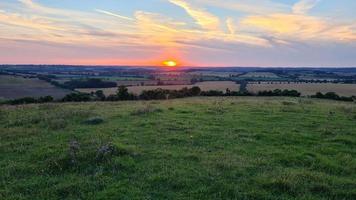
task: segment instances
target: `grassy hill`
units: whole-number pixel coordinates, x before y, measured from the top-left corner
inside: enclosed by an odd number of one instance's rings
[[[356,199],[356,104],[339,102],[292,98],[254,98],[250,97],[230,98],[193,98],[165,101],[137,102],[48,104],[0,107],[0,199],[191,199]]]

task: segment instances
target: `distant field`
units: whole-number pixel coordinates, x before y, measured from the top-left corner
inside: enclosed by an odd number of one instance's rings
[[[275,74],[270,72],[249,72],[249,73],[242,75],[239,77],[250,78],[278,78],[280,77]]]
[[[30,79],[21,77],[4,75],[0,75],[0,98],[9,99],[19,98],[26,97],[36,97],[47,96],[49,95],[55,98],[62,98],[67,94],[71,92],[71,91],[56,87],[44,81],[38,79],[32,78]]]
[[[223,72],[207,71],[195,71],[193,72],[189,72],[189,74],[194,75],[205,76],[209,76],[226,77],[230,77],[230,75],[236,76],[241,74],[242,73],[232,72]]]
[[[49,199],[132,200],[150,199],[155,200],[189,200],[193,199],[208,200],[356,200],[356,104],[333,101],[296,98],[220,97],[216,98],[191,98],[160,101],[97,102],[84,103],[42,104],[0,107],[0,200],[45,200]],[[94,118],[104,120],[96,125],[87,122]]]
[[[134,86],[128,87],[129,91],[135,94],[140,94],[142,91],[147,90],[153,90],[159,88],[171,90],[177,90],[181,89],[185,87],[192,88],[190,87],[196,86],[200,87],[202,91],[215,90],[224,91],[228,88],[232,91],[239,91],[240,87],[239,85],[234,82],[228,81],[209,81],[205,82],[200,82],[194,85],[178,85],[158,86]],[[105,95],[115,94],[117,90],[117,88],[91,88],[89,89],[76,89],[77,91],[89,93],[93,91],[102,90],[104,91]]]
[[[326,93],[327,92],[334,92],[340,95],[347,96],[349,96],[356,95],[356,84],[344,84],[322,83],[305,83],[297,84],[293,83],[289,84],[276,84],[278,83],[272,84],[263,83],[261,84],[248,84],[248,88],[247,86],[248,91],[253,92],[257,92],[266,90],[283,89],[287,89],[291,90],[292,89],[297,90],[303,94],[301,95],[313,95],[318,92]]]

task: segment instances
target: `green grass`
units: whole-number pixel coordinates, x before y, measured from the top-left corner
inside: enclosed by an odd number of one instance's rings
[[[193,98],[176,100],[144,102],[82,103],[30,105],[13,107],[9,106],[0,106],[0,199],[192,199],[356,199],[356,104],[331,101],[285,98],[258,98]],[[102,123],[85,123],[90,119],[102,119]]]

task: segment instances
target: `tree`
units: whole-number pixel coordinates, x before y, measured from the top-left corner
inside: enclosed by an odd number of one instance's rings
[[[123,100],[127,100],[129,95],[129,93],[127,87],[124,86],[122,85],[118,87],[118,89],[117,93],[118,99]]]
[[[106,97],[103,91],[101,90],[99,90],[95,92],[95,96],[99,99],[103,101],[107,98]]]
[[[117,95],[118,100],[135,100],[136,98],[137,97],[133,94],[128,92],[128,91],[127,87],[122,85],[123,86],[119,86],[118,88]]]
[[[197,86],[195,86],[190,89],[191,91],[192,96],[199,96],[201,92],[201,89]]]

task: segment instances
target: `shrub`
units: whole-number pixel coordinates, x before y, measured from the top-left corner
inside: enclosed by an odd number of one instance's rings
[[[95,96],[96,96],[98,100],[105,101],[106,99],[106,97],[103,91],[101,90],[99,90],[95,92]]]
[[[90,118],[84,121],[85,124],[92,125],[97,125],[103,123],[104,121],[102,118],[98,117],[94,117]]]
[[[135,100],[136,98],[137,97],[133,94],[128,92],[128,90],[126,86],[119,86],[118,88],[117,95],[116,95],[118,100]]]
[[[72,93],[67,95],[61,100],[64,102],[84,102],[89,101],[91,100],[91,96],[89,94],[83,93]]]
[[[9,104],[14,105],[26,104],[37,103],[37,100],[34,98],[30,97],[26,97],[24,98],[16,99],[8,101]]]
[[[311,98],[328,99],[334,100],[345,101],[351,102],[355,100],[355,98],[353,96],[351,97],[340,96],[338,95],[334,92],[327,92],[326,94],[320,93],[322,92],[317,92],[316,94],[311,96]]]
[[[44,96],[46,97],[41,97],[38,99],[38,103],[44,103],[51,102],[55,99],[51,96]]]
[[[119,149],[114,145],[110,143],[109,144],[103,145],[99,147],[97,151],[95,160],[98,162],[105,162],[110,160],[114,155],[118,155],[119,153]]]
[[[213,90],[209,90],[211,91],[205,91],[201,92],[201,95],[204,96],[224,96],[224,93],[221,91]]]

